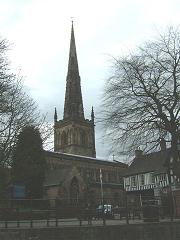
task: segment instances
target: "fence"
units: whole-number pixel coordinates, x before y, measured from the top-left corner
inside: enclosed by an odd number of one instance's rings
[[[124,196],[126,197],[122,200],[114,202],[114,199],[109,198],[103,199],[103,205],[101,199],[94,199],[89,202],[81,199],[60,199],[62,200],[54,199],[47,200],[41,199],[18,199],[0,200],[0,228],[18,228],[49,227],[70,226],[92,224],[96,225],[115,224],[131,224],[135,222],[140,222],[144,221],[148,222],[159,221],[166,221],[173,220],[174,217],[178,217],[175,210],[180,208],[178,198],[174,202],[175,205],[173,209],[171,205],[172,202],[167,198],[147,196],[137,196],[133,202],[130,196]]]

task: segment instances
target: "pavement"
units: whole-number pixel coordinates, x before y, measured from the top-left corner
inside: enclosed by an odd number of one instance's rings
[[[0,229],[9,228],[7,229],[22,228],[44,228],[51,227],[49,228],[56,227],[73,227],[77,226],[79,227],[81,223],[81,226],[103,226],[103,224],[104,224],[102,219],[98,220],[94,220],[94,219],[90,222],[88,223],[87,219],[80,222],[78,219],[74,218],[70,218],[72,219],[62,219],[36,220],[31,220],[11,221],[0,221]],[[112,220],[106,218],[105,225],[123,225],[127,224],[126,219],[123,219],[121,220],[117,218],[116,218]],[[147,224],[147,222],[145,222],[141,219],[133,219],[135,220],[129,219],[129,224]],[[172,221],[168,218],[163,218],[165,219],[161,219],[160,222],[168,222]],[[174,219],[174,221],[180,221],[180,219]]]

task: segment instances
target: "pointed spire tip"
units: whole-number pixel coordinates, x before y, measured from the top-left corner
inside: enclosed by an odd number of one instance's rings
[[[73,28],[74,18],[75,17],[71,17],[71,20],[72,26]]]
[[[57,111],[55,106],[54,119],[54,121],[57,122]]]

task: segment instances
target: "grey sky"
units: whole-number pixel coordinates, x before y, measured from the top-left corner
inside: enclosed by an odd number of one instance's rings
[[[139,0],[93,0],[89,1],[77,0],[4,0],[0,0],[0,34],[3,38],[7,38],[13,45],[9,55],[14,71],[18,72],[20,69],[21,75],[25,76],[25,83],[28,87],[32,96],[38,103],[42,112],[48,112],[48,117],[49,121],[53,121],[54,108],[56,105],[58,113],[58,118],[62,117],[63,109],[68,58],[71,23],[71,17],[74,17],[74,25],[77,51],[81,81],[84,107],[86,118],[89,118],[92,105],[94,106],[95,114],[99,111],[99,107],[104,82],[108,75],[110,64],[110,55],[117,56],[133,49],[144,41],[150,39],[156,34],[156,30],[162,30],[168,25],[179,25],[180,1],[176,0],[153,0],[149,1]],[[96,143],[98,157],[109,157],[106,150],[107,146],[101,143],[101,132],[97,129]]]

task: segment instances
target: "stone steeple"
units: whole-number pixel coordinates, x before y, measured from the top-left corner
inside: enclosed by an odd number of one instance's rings
[[[69,56],[68,69],[66,81],[66,90],[64,108],[64,118],[65,120],[72,119],[84,119],[84,114],[82,97],[81,88],[81,82],[79,74],[78,62],[77,57],[75,40],[73,22],[72,23],[71,34],[70,47]]]
[[[75,40],[73,23],[72,21],[71,34],[70,44],[69,57],[68,68],[66,80],[66,88],[64,108],[64,112],[63,119],[58,121],[57,116],[57,112],[55,108],[54,117],[54,151],[58,151],[73,154],[87,156],[92,157],[96,157],[95,142],[95,131],[94,126],[95,128],[94,117],[94,111],[92,107],[91,119],[85,119],[84,114],[83,103],[81,89],[81,82],[79,74],[78,62],[77,57]]]
[[[54,122],[57,122],[57,111],[55,106],[54,118]]]

